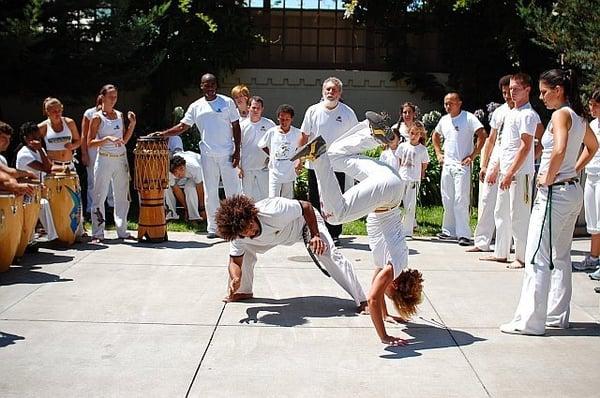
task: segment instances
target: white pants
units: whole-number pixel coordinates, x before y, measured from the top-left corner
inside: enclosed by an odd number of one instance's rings
[[[539,188],[531,216],[525,259],[525,271],[520,300],[511,325],[515,329],[531,334],[544,334],[546,325],[567,328],[569,324],[570,302],[572,290],[571,270],[571,260],[570,253],[574,228],[576,221],[581,209],[583,196],[581,187],[577,184],[552,187],[551,218],[547,217],[542,230],[542,224],[546,210],[548,188]],[[549,231],[551,223],[552,253],[550,252]],[[550,260],[552,256],[554,270],[550,270]]]
[[[495,230],[495,224],[494,213],[498,191],[498,181],[494,184],[489,184],[487,179],[479,183],[478,214],[478,222],[475,230],[474,239],[474,245],[480,249],[485,251],[490,250],[490,246]]]
[[[86,167],[87,179],[87,189],[86,212],[91,214],[93,199],[94,175],[94,170],[97,154],[97,150],[92,150],[88,149],[89,161]],[[107,202],[109,207],[114,207],[113,195],[112,184],[109,185],[109,190],[107,194]]]
[[[51,241],[58,238],[58,237],[53,220],[52,214],[51,210],[50,205],[47,199],[42,198],[40,201],[40,205],[39,220],[47,234],[47,240]]]
[[[268,170],[264,169],[259,170],[244,170],[244,174],[242,180],[242,189],[245,195],[250,197],[257,201],[264,199],[269,197],[269,179]]]
[[[191,179],[187,179],[186,183],[182,186],[179,186],[184,192],[186,203],[188,216],[188,220],[200,220],[201,218],[199,210],[199,200],[195,182]],[[176,208],[176,198],[173,192],[173,188],[169,187],[165,192],[165,202],[167,209],[167,219],[178,219]]]
[[[324,254],[317,256],[320,263],[326,269],[330,275],[354,300],[357,305],[366,301],[366,296],[356,276],[351,262],[336,248],[324,222],[315,208],[319,233],[322,240],[326,243],[327,247]],[[256,253],[264,253],[276,246],[257,246],[247,245],[243,259],[241,284],[238,293],[253,293],[253,283],[254,269],[257,259]],[[298,241],[302,241],[301,236]]]
[[[373,255],[375,266],[381,268],[388,264],[392,265],[394,272],[394,279],[398,277],[402,271],[408,265],[408,248],[404,239],[405,235],[402,228],[401,215],[400,207],[397,207],[388,211],[370,213],[367,218],[367,230],[369,245]]]
[[[103,238],[105,226],[105,202],[109,189],[110,184],[112,183],[114,196],[114,219],[118,236],[123,237],[127,236],[127,216],[130,204],[129,193],[129,181],[130,177],[128,163],[126,155],[118,157],[106,156],[100,152],[96,159],[94,170],[94,193],[92,213],[92,235],[96,238]]]
[[[458,237],[471,238],[471,230],[469,224],[470,179],[471,177],[471,167],[458,164],[443,165],[441,177],[441,194],[444,213],[442,227],[442,232],[448,235]]]
[[[416,223],[415,217],[416,205],[417,191],[420,184],[416,181],[406,181],[404,190],[402,200],[404,211],[402,226],[403,231],[406,236],[412,236]]]
[[[292,199],[294,198],[294,193],[293,189],[294,185],[294,182],[280,183],[272,181],[272,179],[269,179],[269,198],[278,197],[282,197]]]
[[[600,175],[592,175],[588,174],[586,179],[585,186],[584,195],[585,215],[587,232],[591,234],[600,234]]]
[[[219,178],[221,178],[225,192],[226,197],[230,197],[234,195],[242,193],[241,182],[236,169],[232,165],[229,155],[216,157],[203,153],[201,157],[202,171],[204,185],[205,205],[207,216],[207,233],[216,233],[216,226],[215,215],[219,205]]]
[[[496,241],[495,245],[494,256],[498,258],[508,258],[510,252],[511,242],[514,239],[515,253],[515,259],[524,263],[528,229],[531,211],[531,202],[532,180],[531,175],[523,175],[514,176],[515,177],[508,190],[498,189],[497,198],[494,214],[496,230]],[[499,181],[504,177],[500,174]]]
[[[396,171],[384,163],[360,154],[366,150],[376,147],[380,144],[372,138],[368,125],[363,121],[329,145],[328,151],[313,162],[314,169],[318,182],[321,201],[321,212],[328,223],[333,224],[341,224],[358,219],[367,215],[378,207],[396,207],[401,201],[404,184]],[[335,174],[334,169],[345,173],[360,182],[342,194]]]

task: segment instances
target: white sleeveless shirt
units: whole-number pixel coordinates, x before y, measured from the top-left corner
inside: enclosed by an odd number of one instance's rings
[[[72,133],[66,122],[64,117],[61,117],[62,129],[61,131],[55,131],[52,127],[50,120],[46,120],[47,127],[46,134],[44,140],[46,145],[46,149],[50,151],[58,151],[65,150],[65,144],[72,142]]]
[[[555,179],[555,183],[577,177],[575,168],[586,128],[586,123],[585,119],[576,114],[570,107],[567,107],[572,120],[571,127],[568,132],[567,141],[566,153]],[[552,129],[552,121],[550,121],[542,137],[541,143],[543,147],[542,155],[540,165],[539,174],[544,174],[547,172],[554,143],[554,139]]]
[[[96,114],[101,118],[101,122],[96,135],[96,139],[101,139],[108,136],[113,136],[122,139],[124,130],[122,114],[121,112],[115,110],[117,117],[116,119],[112,120],[106,117],[102,111],[98,111]],[[118,155],[124,154],[127,148],[123,145],[119,146],[110,141],[108,141],[99,147],[99,152],[103,152]]]

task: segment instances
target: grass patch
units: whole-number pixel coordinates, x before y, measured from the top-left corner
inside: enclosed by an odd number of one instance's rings
[[[433,236],[441,231],[443,212],[442,206],[426,206],[417,208],[416,213],[417,222],[418,226],[415,232],[415,236]],[[189,232],[202,233],[206,232],[206,221],[198,223],[187,222],[182,220],[170,220],[167,225],[167,230],[171,232]],[[350,222],[343,225],[342,235],[366,235],[366,221],[364,217],[360,219]],[[477,208],[471,208],[470,226],[474,231],[477,221]],[[138,226],[137,221],[128,220],[128,230],[137,230]],[[114,224],[110,218],[107,222],[107,230],[114,230]],[[87,230],[91,230],[91,223],[86,221],[85,226]]]

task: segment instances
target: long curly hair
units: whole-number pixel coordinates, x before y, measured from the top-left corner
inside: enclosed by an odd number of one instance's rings
[[[421,272],[415,269],[407,269],[402,272],[394,282],[394,294],[390,297],[399,315],[404,319],[409,319],[416,314],[418,305],[422,302],[423,280]]]
[[[258,214],[258,210],[255,206],[255,202],[249,197],[242,195],[235,195],[222,201],[216,213],[217,232],[223,240],[230,241],[238,238],[242,232],[246,230],[251,222],[255,219]]]

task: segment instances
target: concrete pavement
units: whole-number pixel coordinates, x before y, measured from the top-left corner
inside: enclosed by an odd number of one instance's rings
[[[523,271],[504,269],[504,265],[478,261],[478,253],[467,253],[456,244],[424,240],[410,241],[410,265],[424,272],[425,298],[418,315],[407,325],[388,325],[392,333],[412,339],[407,347],[386,347],[379,342],[369,317],[354,314],[354,301],[310,262],[302,245],[279,247],[260,257],[255,274],[255,299],[247,302],[225,304],[227,243],[191,233],[169,233],[170,241],[158,245],[110,242],[106,246],[80,245],[70,248],[46,248],[0,276],[0,397],[295,397],[317,396],[330,397],[591,397],[600,395],[600,328],[599,295],[592,291],[597,284],[582,273],[575,273],[570,330],[549,330],[543,338],[500,334],[497,325],[510,320],[518,299]],[[373,267],[366,237],[345,237],[342,252],[352,260],[366,292],[369,287]],[[589,247],[589,239],[574,241],[573,258],[579,261]]]

